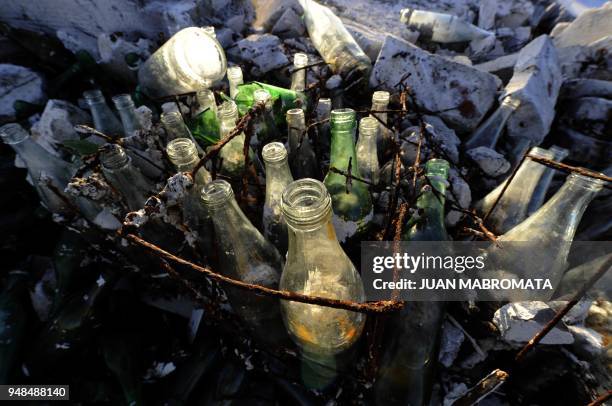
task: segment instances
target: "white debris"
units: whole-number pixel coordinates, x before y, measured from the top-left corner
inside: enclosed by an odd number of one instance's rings
[[[106,282],[103,276],[101,274],[98,279],[97,278],[96,283],[98,287],[102,287]]]
[[[15,101],[20,100],[34,104],[44,104],[46,97],[43,88],[43,79],[40,75],[29,69],[21,66],[10,64],[0,64],[0,120],[10,120],[14,119],[15,113],[13,106]]]
[[[236,47],[228,50],[228,55],[235,55],[242,61],[247,61],[255,65],[256,71],[251,73],[258,76],[280,68],[289,64],[289,60],[281,49],[281,42],[277,36],[269,34],[252,34],[246,38],[237,42]]]
[[[496,311],[492,320],[499,330],[502,339],[507,342],[512,343],[524,343],[530,340],[537,333],[542,330],[547,323],[554,317],[555,313],[550,307],[543,302],[535,301],[529,302],[520,302],[510,303],[505,305]],[[539,342],[543,344],[556,345],[571,344],[575,341],[572,335],[563,324],[558,324]]]
[[[548,133],[555,115],[555,106],[562,80],[557,54],[554,45],[547,35],[542,35],[531,42],[521,50],[514,68],[514,73],[512,78],[505,89],[505,96],[512,95],[515,99],[520,100],[520,104],[510,117],[506,126],[508,136],[530,138],[534,145],[538,145]]]
[[[442,328],[442,332],[440,348],[438,359],[445,367],[449,368],[455,360],[458,354],[465,337],[461,329],[458,328],[448,321],[445,321]]]
[[[486,174],[491,177],[496,177],[505,173],[510,169],[510,163],[499,153],[487,147],[482,147],[482,146],[467,151],[466,153],[482,170]]]
[[[112,214],[108,208],[103,208],[97,215],[93,221],[96,225],[103,229],[108,230],[118,230],[121,226],[121,224],[117,218]]]
[[[473,129],[481,120],[493,103],[497,86],[494,76],[470,67],[427,52],[405,41],[393,36],[387,36],[372,72],[370,79],[370,87],[391,91],[397,91],[397,86],[403,79],[405,85],[410,87],[419,106],[429,112],[434,112],[453,128],[468,131]]]

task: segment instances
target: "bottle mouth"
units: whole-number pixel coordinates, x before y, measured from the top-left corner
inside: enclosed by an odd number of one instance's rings
[[[17,144],[21,142],[30,137],[30,134],[20,125],[16,123],[9,123],[0,127],[0,137],[5,144],[12,145]]]
[[[238,120],[238,111],[236,103],[232,101],[226,101],[220,106],[218,114],[219,114],[220,118],[225,120],[230,119]]]
[[[349,130],[355,127],[356,114],[354,110],[349,108],[345,108],[341,109],[335,109],[331,111],[330,115],[330,119],[331,125],[341,130]]]
[[[372,96],[372,100],[373,102],[382,103],[388,103],[390,99],[390,93],[386,91],[375,91]]]
[[[300,68],[308,65],[308,55],[304,53],[297,53],[295,54],[294,55],[294,67],[296,68]]]
[[[115,170],[120,169],[127,165],[131,158],[127,155],[122,147],[116,144],[106,144],[101,148],[100,159],[102,166],[106,169],[111,170]]]
[[[284,217],[289,225],[296,227],[312,226],[319,223],[331,213],[331,198],[324,184],[317,180],[309,178],[305,178],[290,183],[285,189],[282,195],[281,202],[281,209]]]
[[[243,73],[241,67],[237,67],[233,66],[235,67],[228,67],[227,70],[227,77],[233,81],[243,80]]]
[[[196,95],[197,100],[200,105],[200,106],[207,107],[213,107],[214,104],[216,108],[216,103],[214,93],[209,89],[202,89],[197,92]]]
[[[213,209],[218,208],[224,205],[233,198],[233,191],[230,184],[226,180],[217,179],[206,184],[203,188],[201,193],[201,197],[205,205],[209,208]]]
[[[112,100],[115,106],[118,110],[127,108],[134,107],[134,103],[129,94],[121,94],[113,97],[112,96]]]
[[[593,191],[598,191],[602,189],[606,182],[603,180],[584,175],[574,172],[569,175],[567,179],[573,183],[585,188],[589,189]],[[605,176],[605,175],[598,172],[593,172],[600,175]]]
[[[501,103],[502,106],[506,106],[512,108],[510,109],[515,110],[520,106],[521,102],[520,99],[516,98],[511,95],[508,95],[504,97],[502,102]]]
[[[213,38],[216,38],[215,27],[213,26],[207,26],[202,28],[205,33],[209,35]]]
[[[554,154],[552,151],[539,147],[533,147],[529,150],[529,154],[540,158],[549,159],[554,159]]]
[[[286,119],[287,123],[290,127],[301,128],[305,128],[305,117],[303,109],[295,108],[297,109],[289,109],[286,114]]]
[[[198,160],[198,155],[196,147],[193,141],[187,138],[177,138],[167,143],[166,151],[171,162],[176,166],[182,166],[194,163]]]
[[[365,117],[360,120],[359,127],[359,133],[361,137],[361,135],[370,136],[375,135],[379,127],[379,123],[378,120],[372,117]]]
[[[448,176],[450,168],[448,161],[441,159],[434,158],[427,161],[425,165],[427,176],[435,176],[440,177],[446,180]]]
[[[265,145],[262,150],[262,157],[266,163],[275,163],[283,161],[287,159],[287,151],[283,144],[279,142],[272,142]]]
[[[83,95],[87,103],[91,105],[91,104],[100,103],[104,103],[105,101],[103,93],[98,89],[92,89],[94,90],[89,90],[84,92]]]
[[[556,145],[552,145],[549,149],[554,155],[554,159],[558,161],[560,161],[567,157],[569,154],[569,150],[558,146]]]
[[[255,102],[262,102],[267,103],[271,96],[269,92],[267,90],[263,89],[258,89],[254,91],[253,96]]]

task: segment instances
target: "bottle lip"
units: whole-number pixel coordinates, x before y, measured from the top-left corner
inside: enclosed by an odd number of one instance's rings
[[[216,38],[215,27],[213,26],[204,26],[206,27],[202,27],[203,31],[209,35],[214,38]]]
[[[160,120],[164,126],[164,128],[167,124],[171,124],[170,125],[183,122],[182,116],[180,112],[178,111],[169,111],[167,112],[163,112],[160,116]]]
[[[301,128],[305,127],[305,119],[304,110],[297,108],[289,109],[286,114],[286,118],[287,124],[291,127],[296,127]]]
[[[243,73],[241,68],[237,66],[231,66],[233,67],[228,67],[226,72],[228,79],[238,80],[237,79],[243,80]]]
[[[266,163],[275,163],[285,161],[287,158],[288,153],[285,147],[282,143],[278,142],[272,142],[265,145],[262,150],[262,157]]]
[[[324,184],[317,180],[309,178],[303,178],[289,184],[285,189],[282,195],[281,202],[281,209],[284,217],[288,225],[299,228],[316,225],[329,216],[331,212],[331,198]]]
[[[374,91],[372,95],[372,101],[375,102],[383,102],[388,103],[390,99],[390,93],[387,91]]]
[[[197,149],[193,141],[187,138],[177,138],[167,143],[166,150],[167,154],[171,162],[176,166],[184,166],[195,162],[199,159]]]
[[[294,67],[296,68],[300,68],[308,65],[308,55],[304,53],[295,53],[294,56]]]
[[[429,175],[433,175],[442,176],[446,178],[448,177],[449,169],[450,171],[450,166],[449,162],[443,159],[436,158],[432,158],[427,161],[425,165],[426,173]]]
[[[112,97],[112,100],[114,104],[117,109],[123,109],[127,108],[134,107],[134,103],[132,99],[130,94],[120,94]]]
[[[552,145],[549,149],[554,155],[554,159],[558,161],[562,160],[569,155],[569,150],[565,148],[556,145]]]
[[[218,114],[221,119],[228,119],[232,118],[237,120],[238,118],[238,111],[236,103],[233,101],[225,101],[219,108]]]
[[[359,127],[359,135],[371,136],[375,135],[379,128],[379,124],[378,120],[372,117],[365,117],[360,120]]]
[[[553,159],[555,154],[551,151],[540,147],[532,147],[529,151],[529,155],[534,155],[538,157],[548,159]]]
[[[255,102],[262,102],[266,103],[271,97],[270,93],[265,89],[256,89],[253,93],[253,97]]]
[[[233,198],[233,192],[231,184],[224,180],[218,179],[210,182],[203,187],[201,193],[201,197],[204,203],[207,207],[212,209],[220,207],[224,205]]]
[[[29,132],[24,129],[20,124],[16,123],[9,123],[0,127],[0,137],[5,144],[11,145],[18,144],[30,137]]]
[[[213,91],[209,89],[201,89],[196,92],[196,98],[198,102],[201,106],[204,105],[207,107],[210,106],[212,107],[211,104],[216,104],[215,96]]]
[[[511,95],[508,95],[504,96],[502,101],[500,105],[505,106],[511,107],[514,111],[515,110],[520,106],[521,102],[520,98],[516,98]]]
[[[130,157],[126,154],[124,149],[120,146],[116,144],[106,144],[101,148],[100,157],[100,161],[104,169],[110,170],[111,171],[123,168],[130,162]]]
[[[330,114],[331,123],[341,124],[354,122],[356,117],[356,113],[353,109],[347,108],[343,108],[339,109],[333,109]]]
[[[573,172],[568,176],[567,180],[580,185],[586,188],[588,188],[594,191],[598,191],[603,188],[606,182],[603,180],[584,175],[579,173]],[[606,176],[598,172],[594,172],[602,175]]]
[[[88,104],[100,103],[104,103],[105,101],[104,95],[100,89],[92,89],[83,92],[83,96]]]

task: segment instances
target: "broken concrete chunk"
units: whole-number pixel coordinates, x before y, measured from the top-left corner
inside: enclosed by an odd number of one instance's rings
[[[40,75],[29,69],[21,66],[10,64],[0,64],[0,122],[14,119],[15,112],[13,106],[15,101],[22,100],[29,103],[42,105],[46,101],[46,96],[43,90],[43,80]]]
[[[255,28],[261,28],[266,31],[272,30],[272,28],[287,10],[292,9],[299,17],[304,11],[297,0],[255,0],[252,2],[255,9],[256,18],[253,24]]]
[[[506,304],[496,311],[492,320],[499,330],[502,339],[507,342],[512,343],[524,343],[530,340],[537,333],[542,330],[547,323],[554,317],[555,313],[550,307],[543,302],[535,301],[519,302]],[[557,324],[540,342],[541,344],[558,345],[572,344],[574,341],[572,334],[568,331],[564,324]]]
[[[293,8],[288,8],[281,16],[271,30],[271,33],[280,37],[281,38],[293,38],[303,36],[306,30],[303,21]]]
[[[482,170],[486,174],[491,177],[496,177],[505,173],[510,169],[510,163],[499,153],[489,148],[481,146],[467,151],[466,153]]]
[[[559,97],[573,99],[587,96],[600,97],[612,99],[612,82],[610,81],[591,79],[573,79],[564,81],[560,93]]]
[[[579,163],[584,166],[593,167],[606,165],[610,163],[610,156],[612,156],[612,142],[606,141],[589,136],[569,128],[563,128],[559,130],[558,141],[559,145],[566,148],[571,148],[571,154],[572,160]]]
[[[107,70],[120,79],[127,83],[134,82],[136,78],[135,69],[137,69],[137,63],[133,66],[129,66],[126,60],[126,56],[136,56],[141,62],[146,60],[151,55],[150,50],[154,48],[151,41],[142,38],[135,42],[131,42],[123,38],[107,34],[100,34],[98,37],[98,49],[100,56],[100,62]]]
[[[505,84],[511,79],[513,72],[514,66],[518,58],[518,53],[511,54],[505,55],[490,61],[475,65],[473,67],[481,71],[494,74],[500,78]]]
[[[58,149],[58,145],[67,140],[81,139],[74,129],[74,126],[78,124],[91,124],[91,118],[89,114],[76,106],[66,101],[51,99],[47,103],[39,121],[31,127],[31,131],[40,145],[52,154],[59,156]]]
[[[240,41],[235,45],[239,53],[238,56],[242,61],[248,61],[254,64],[260,74],[264,74],[273,70],[278,69],[289,64],[289,60],[282,51],[281,46],[281,42],[277,36],[269,34],[253,34]]]
[[[460,208],[468,209],[472,201],[471,189],[468,184],[459,174],[456,169],[452,168],[449,172],[449,182],[451,186],[446,193],[446,199],[456,203]],[[463,218],[464,214],[456,210],[450,210],[445,219],[445,224],[450,227],[454,226]]]
[[[465,337],[463,331],[448,321],[445,321],[442,327],[442,333],[439,353],[438,358],[439,362],[448,368],[453,364],[458,354]]]
[[[507,132],[508,136],[529,138],[534,145],[538,145],[548,133],[555,115],[555,106],[562,80],[555,48],[552,42],[548,36],[542,35],[531,42],[521,50],[514,68],[514,73],[512,78],[505,89],[505,96],[511,95],[516,99],[520,100],[520,105],[510,117],[507,123]]]
[[[432,140],[441,148],[445,155],[444,158],[453,163],[458,163],[459,159],[459,155],[458,148],[461,142],[461,140],[456,136],[455,131],[449,128],[439,117],[427,115],[424,118],[425,122],[429,124],[433,127],[433,132],[430,132],[432,136]]]
[[[588,360],[594,359],[600,356],[604,349],[604,343],[603,336],[593,329],[579,326],[569,326],[568,328],[574,338],[575,342],[573,346],[574,351],[580,356]]]
[[[609,122],[612,118],[612,100],[595,97],[582,97],[571,101],[570,101],[567,109],[575,120],[582,121],[590,121]]]
[[[393,36],[387,36],[370,77],[370,84],[373,88],[391,91],[396,91],[399,83],[403,80],[405,84],[411,88],[420,107],[429,112],[439,112],[439,116],[449,125],[457,130],[467,132],[473,129],[481,120],[493,103],[496,89],[496,80],[492,75],[429,53],[405,41]]]
[[[555,34],[553,39],[554,43],[557,48],[563,48],[578,45],[588,45],[602,38],[612,35],[612,2],[608,2],[600,8],[589,10],[583,13],[567,27],[560,32]]]
[[[496,13],[497,11],[497,0],[481,0],[479,5],[478,22],[478,27],[483,28],[481,29],[489,30],[494,27]]]

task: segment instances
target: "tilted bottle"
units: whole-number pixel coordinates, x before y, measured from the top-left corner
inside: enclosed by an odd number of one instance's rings
[[[90,109],[95,129],[113,138],[120,138],[123,133],[123,127],[121,123],[106,103],[104,96],[100,90],[96,89],[83,92],[83,95]],[[92,141],[99,143],[103,143],[103,140],[96,137],[91,137]]]
[[[139,169],[132,165],[131,158],[127,155],[122,147],[116,144],[108,144],[104,146],[100,156],[101,165],[103,173],[108,182],[122,195],[129,210],[133,211],[141,209],[149,196],[154,193],[154,185],[146,179]]]
[[[219,141],[220,137],[220,125],[218,117],[218,110],[214,94],[210,89],[204,89],[197,92],[196,96],[199,106],[194,119],[190,126],[193,136],[211,145]]]
[[[254,92],[261,89],[267,90],[271,97],[272,108],[277,128],[283,128],[285,123],[285,114],[290,109],[300,107],[300,100],[305,103],[306,98],[305,94],[291,90],[259,82],[252,82],[239,85],[239,91],[235,99],[240,114],[243,115],[255,104]]]
[[[264,237],[270,241],[279,251],[283,256],[287,251],[287,227],[281,212],[281,201],[283,190],[294,180],[289,167],[287,158],[288,154],[283,144],[279,142],[273,142],[265,145],[262,151],[262,156],[265,164],[266,176],[266,191],[262,222],[264,231]]]
[[[490,226],[493,231],[501,234],[506,232],[526,218],[528,205],[532,198],[533,193],[537,185],[546,169],[545,166],[536,162],[526,158],[518,169],[510,184],[506,188],[507,180],[503,182],[494,189],[480,201],[476,205],[477,210],[483,215],[487,214],[504,188],[506,189],[501,198],[495,206],[487,219],[487,226]],[[535,147],[530,150],[530,154],[543,158],[550,159],[553,157],[553,153],[542,148]]]
[[[527,209],[527,215],[530,215],[542,206],[545,200],[546,195],[554,174],[554,169],[550,167],[546,167],[533,193]],[[557,162],[561,162],[564,158],[568,156],[569,152],[567,149],[554,145],[547,150],[553,153],[552,159]]]
[[[259,89],[254,92],[254,102],[263,104],[263,111],[254,118],[253,129],[254,131],[250,141],[250,145],[257,150],[259,150],[259,146],[278,139],[281,137],[277,130],[273,112],[273,102],[270,93],[264,89]]]
[[[379,179],[379,165],[377,149],[377,140],[380,126],[378,121],[372,117],[364,117],[359,124],[359,136],[356,148],[357,160],[359,170],[364,179],[369,181],[376,185]]]
[[[289,243],[287,257],[280,283],[280,289],[310,295],[360,302],[365,300],[364,287],[359,274],[352,263],[339,244],[331,221],[332,211],[331,197],[322,182],[312,179],[302,179],[293,182],[284,190],[282,198],[282,212],[288,227]],[[362,331],[366,318],[364,314],[338,309],[282,300],[281,305],[284,322],[292,338],[301,348],[305,362],[313,373],[312,377],[304,377],[309,385],[324,386],[333,379],[335,370],[342,358],[358,339]]]
[[[287,112],[286,118],[288,131],[289,158],[291,170],[296,179],[307,178],[319,178],[319,171],[316,157],[306,131],[305,117],[303,109],[292,109]]]
[[[294,56],[293,70],[291,81],[291,90],[298,92],[304,92],[306,87],[306,70],[305,68],[308,64],[308,55],[304,53],[295,53]]]
[[[271,243],[267,241],[251,223],[238,206],[229,183],[223,180],[213,180],[202,189],[202,200],[210,213],[214,226],[219,257],[219,270],[223,275],[252,284],[256,284],[271,288],[277,288],[279,281],[282,264],[281,256]],[[257,295],[229,286],[226,290],[231,306],[252,330],[256,337],[266,343],[277,344],[287,336],[281,322],[279,300]]]
[[[372,99],[371,110],[374,111],[370,116],[375,116],[378,120],[380,130],[377,139],[377,144],[379,157],[384,157],[385,153],[389,146],[393,137],[392,133],[383,123],[387,124],[387,120],[388,116],[386,112],[382,113],[375,113],[375,111],[386,111],[388,108],[390,97],[390,93],[386,91],[375,91],[372,95]]]
[[[186,125],[180,112],[176,111],[169,111],[161,114],[160,120],[165,129],[168,142],[174,139],[181,138],[186,138],[191,140],[195,144],[197,149],[199,153],[203,152],[202,148],[198,145],[196,141]]]
[[[121,94],[113,97],[112,100],[119,114],[123,127],[123,133],[125,137],[129,137],[135,134],[139,130],[143,128],[136,114],[134,102],[129,94]]]
[[[210,87],[214,82],[222,79],[226,72],[227,64],[224,50],[214,36],[209,35],[204,28],[196,27],[189,27],[181,30],[175,34],[164,44],[153,53],[141,66],[138,73],[138,79],[141,90],[151,98],[156,98],[187,93]]]
[[[227,68],[227,75],[229,87],[230,98],[234,100],[239,90],[239,86],[244,83],[243,78],[243,73],[241,68],[237,66]]]
[[[466,42],[494,35],[494,33],[485,30],[467,22],[462,20],[456,16],[448,14],[416,9],[407,8],[400,11],[400,21],[410,28],[420,31],[420,39],[443,43]]]
[[[466,141],[464,147],[466,151],[472,149],[482,146],[494,149],[505,127],[505,125],[511,115],[520,105],[520,100],[514,98],[510,96],[505,98],[495,112],[482,123]]]
[[[445,312],[445,302],[407,302],[404,308],[389,318],[384,339],[379,373],[375,386],[376,403],[387,405],[428,405],[433,383],[433,376],[437,359],[437,350],[441,327]],[[440,159],[430,159],[426,164],[426,175],[429,184],[423,185],[416,203],[419,212],[410,219],[407,228],[402,237],[404,241],[446,241],[450,240],[445,227],[444,218],[444,208],[449,166],[447,161]]]
[[[314,46],[335,74],[339,74],[349,83],[359,80],[367,81],[371,67],[371,62],[369,58],[362,50],[341,21],[328,7],[321,5],[312,0],[298,0],[304,11],[304,22]]]
[[[367,187],[364,183],[352,179],[349,184],[346,176],[329,170],[325,178],[324,183],[331,196],[333,207],[333,222],[340,242],[344,242],[349,238],[366,228],[373,215],[373,209],[371,197]],[[331,111],[331,133],[332,137],[331,144],[330,166],[347,173],[350,162],[351,175],[361,177],[357,161],[354,140],[356,113],[351,109],[337,109]]]

